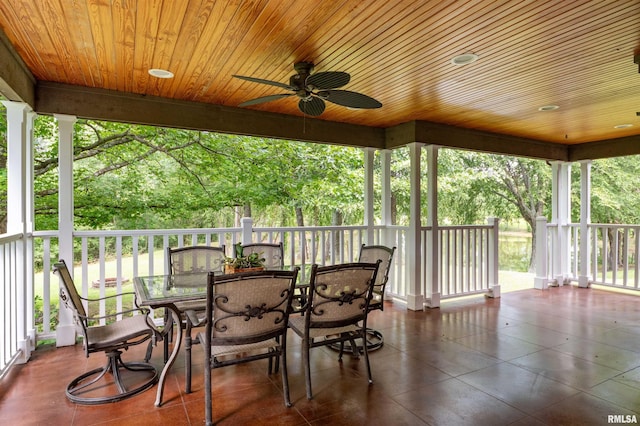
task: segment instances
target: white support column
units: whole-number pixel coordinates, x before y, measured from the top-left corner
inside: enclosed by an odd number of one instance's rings
[[[548,289],[548,249],[547,221],[545,217],[541,216],[536,218],[536,262],[534,284],[534,288],[542,290]]]
[[[35,229],[34,170],[34,136],[33,134],[34,124],[37,114],[31,110],[26,113],[26,152],[25,163],[26,167],[25,180],[26,185],[25,200],[26,205],[25,218],[26,222],[25,229],[27,235],[32,235]],[[26,241],[27,247],[27,268],[25,274],[27,321],[26,327],[28,335],[29,349],[32,351],[36,349],[36,336],[37,332],[35,322],[35,292],[34,288],[33,249],[33,239],[28,237]]]
[[[392,225],[392,207],[391,176],[391,150],[380,150],[381,164],[381,221],[386,230],[383,234],[382,245],[393,246],[392,232],[386,228]]]
[[[6,109],[7,119],[7,137],[8,141],[7,151],[8,163],[12,166],[7,168],[7,206],[11,206],[7,210],[7,233],[13,234],[25,232],[26,219],[26,170],[25,163],[26,151],[25,110],[27,105],[19,102],[3,101],[2,102]]]
[[[29,212],[33,212],[33,207],[27,203],[34,198],[30,195],[33,191],[32,180],[32,141],[30,132],[31,126],[27,122],[28,106],[24,103],[8,101],[1,101],[6,108],[7,124],[7,206],[7,234],[22,234],[21,242],[16,243],[15,298],[15,324],[16,338],[15,343],[20,352],[19,358],[15,361],[20,364],[25,363],[29,360],[31,352],[35,346],[35,332],[33,324],[33,261],[31,237],[32,227],[32,221]]]
[[[375,223],[374,214],[374,160],[375,148],[363,148],[364,158],[364,172],[365,177],[364,184],[364,224],[366,227],[366,243],[370,245],[374,244],[374,227]]]
[[[389,228],[392,224],[392,207],[391,176],[391,150],[380,150],[381,172],[381,220],[383,227],[380,244],[390,247],[396,245],[393,231]],[[388,290],[394,287],[394,274],[390,272],[386,288],[385,300],[393,300]],[[403,262],[398,263],[402,264]]]
[[[589,226],[591,223],[590,207],[591,201],[591,160],[581,161],[581,191],[580,214],[580,266],[578,282],[578,286],[582,288],[586,288],[590,286],[591,279],[590,274],[591,267],[590,263],[591,259],[590,254],[590,230]]]
[[[555,240],[553,267],[554,280],[556,285],[564,285],[570,274],[570,230],[569,226],[570,220],[570,205],[571,185],[570,181],[571,167],[570,163],[562,162],[552,162],[552,168],[553,172],[552,189],[553,196],[552,201],[552,220],[557,226],[557,237]]]
[[[242,230],[241,235],[241,244],[245,245],[247,244],[251,244],[252,242],[253,225],[253,221],[251,217],[242,217],[240,221]],[[235,257],[235,252],[232,256]],[[231,250],[234,250],[233,246]]]
[[[73,175],[73,139],[76,117],[67,115],[54,115],[58,122],[59,144],[59,229],[59,257],[65,260],[70,268],[70,272],[73,276],[73,261],[74,204],[73,197],[74,188]],[[59,311],[59,323],[56,329],[56,343],[57,347],[75,345],[76,329],[73,320],[72,312],[61,303]]]
[[[487,224],[493,227],[488,243],[489,256],[488,263],[488,269],[489,291],[487,296],[493,298],[497,298],[501,297],[499,279],[499,218],[487,218]]]
[[[440,256],[438,211],[437,213],[438,199],[437,195],[438,189],[438,151],[439,147],[434,145],[430,145],[426,147],[428,159],[428,167],[427,172],[428,178],[427,225],[432,230],[427,234],[426,249],[426,295],[427,299],[426,303],[429,308],[440,308],[440,293],[439,289],[440,277]]]
[[[410,213],[409,228],[407,234],[407,246],[406,255],[408,267],[408,277],[407,308],[411,310],[418,311],[424,310],[424,303],[425,301],[421,285],[422,279],[421,231],[421,225],[420,166],[421,143],[412,143],[408,145],[410,156]]]

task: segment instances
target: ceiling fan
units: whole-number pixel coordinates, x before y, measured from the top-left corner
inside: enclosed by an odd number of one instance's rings
[[[298,62],[293,66],[297,73],[291,76],[288,84],[247,76],[233,75],[233,77],[253,82],[272,85],[292,92],[265,96],[243,102],[238,106],[243,107],[272,101],[291,96],[299,97],[298,107],[303,113],[312,116],[319,116],[325,111],[325,100],[349,108],[362,109],[372,109],[379,108],[383,105],[375,99],[366,95],[352,91],[336,89],[349,83],[350,77],[349,73],[338,71],[328,71],[311,74],[314,64],[309,62]]]

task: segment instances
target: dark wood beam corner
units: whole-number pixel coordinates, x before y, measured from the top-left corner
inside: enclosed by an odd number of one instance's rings
[[[626,156],[640,154],[640,136],[636,135],[620,138],[591,142],[574,145],[569,146],[569,161],[577,161]]]
[[[422,121],[415,121],[406,123],[386,129],[386,142],[387,148],[394,148],[414,142],[436,145],[449,148],[470,150],[483,152],[551,160],[568,161],[568,150],[566,145],[551,143],[524,138],[463,128],[437,123]]]
[[[0,94],[4,95],[8,100],[27,103],[33,110],[35,106],[35,86],[36,80],[7,38],[4,32],[0,28]]]

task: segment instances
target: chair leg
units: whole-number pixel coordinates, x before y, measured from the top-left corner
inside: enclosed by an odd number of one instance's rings
[[[206,425],[209,426],[213,424],[212,419],[212,402],[211,379],[211,369],[212,367],[211,362],[210,351],[205,346],[204,384],[205,384],[205,417]]]
[[[153,339],[151,340],[150,340],[148,345],[147,348],[144,360],[144,362],[149,363],[150,359],[151,359],[154,343],[154,339]]]
[[[285,403],[285,406],[289,407],[293,406],[290,400],[289,384],[288,379],[288,374],[286,356],[286,335],[283,335],[281,347],[281,357],[277,355],[277,363],[281,358],[282,362],[282,367],[281,372],[283,384],[283,391]],[[278,363],[275,367],[277,368]]]
[[[364,343],[363,346],[363,350],[368,376],[369,385],[373,383],[372,376],[369,359],[368,352],[369,351],[368,346],[366,343],[366,329],[363,329],[362,333],[363,337],[362,338]]]
[[[312,393],[310,371],[310,344],[309,339],[303,338],[302,343],[303,359],[305,371],[305,378],[307,399],[310,400],[312,399]]]
[[[188,317],[186,320],[185,335],[185,393],[190,394],[191,392],[192,366],[192,326],[191,322]]]

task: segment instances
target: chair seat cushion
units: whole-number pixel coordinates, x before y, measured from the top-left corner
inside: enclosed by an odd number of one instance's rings
[[[250,344],[228,345],[211,345],[211,355],[217,357],[239,354],[240,353],[263,352],[270,349],[278,349],[281,345],[274,339],[267,340]],[[205,332],[200,332],[197,336],[200,342],[205,342]]]
[[[352,332],[360,330],[361,328],[354,324],[348,326],[329,328],[310,328],[309,333],[309,338],[314,338],[333,335]],[[299,335],[302,336],[304,335],[305,317],[301,316],[289,317],[289,325],[291,329]]]
[[[139,340],[136,338],[146,337],[152,334],[152,330],[147,322],[147,315],[136,315],[131,317],[126,317],[119,321],[106,325],[87,328],[87,339],[89,343],[88,350],[100,350],[106,348],[110,348],[114,346],[123,345],[126,341]]]

